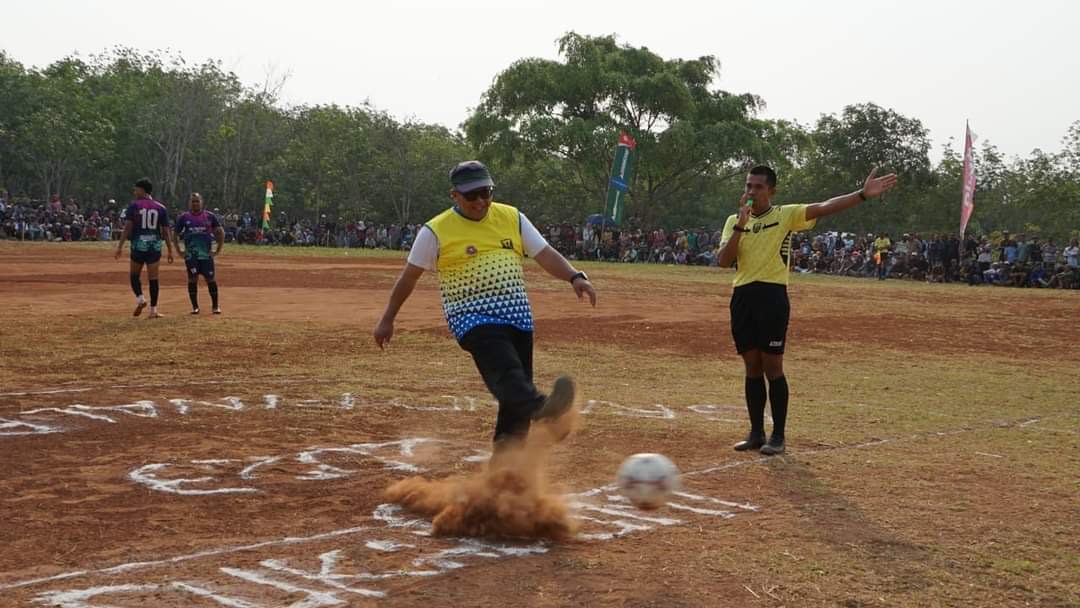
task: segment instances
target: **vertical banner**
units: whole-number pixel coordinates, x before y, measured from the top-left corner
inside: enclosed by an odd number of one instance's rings
[[[270,222],[272,210],[273,198],[273,182],[268,180],[266,183],[266,187],[265,200],[262,221],[262,228],[265,230],[270,228]]]
[[[965,144],[963,162],[963,184],[960,229],[960,238],[962,242],[966,228],[973,211],[974,205],[974,194],[976,186],[976,178],[973,164],[972,149],[974,136],[968,124],[966,128]]]
[[[629,135],[621,131],[616,149],[609,185],[605,214],[605,218],[611,220],[617,225],[621,224],[626,195],[629,189],[629,185],[632,180],[633,162],[633,153],[636,147],[636,141]]]

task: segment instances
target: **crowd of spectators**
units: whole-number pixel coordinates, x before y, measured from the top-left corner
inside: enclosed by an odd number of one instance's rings
[[[990,235],[969,236],[962,242],[957,236],[935,235],[922,237],[917,233],[904,234],[894,241],[888,233],[870,234],[862,237],[847,233],[803,234],[795,235],[793,245],[793,269],[799,272],[916,280],[938,283],[958,282],[972,285],[1080,289],[1080,248],[1075,237],[1066,246],[1059,246],[1054,239],[1027,238],[1025,234],[1011,235],[1008,230]]]
[[[75,241],[110,240],[118,237],[119,233],[116,229],[122,210],[112,198],[91,209],[85,209],[71,196],[64,202],[59,195],[53,195],[48,202],[19,201],[9,200],[4,192],[0,191],[0,238],[40,241]]]
[[[860,235],[845,232],[793,233],[787,252],[793,272],[978,285],[1080,289],[1079,249],[1076,237],[1061,247],[1054,240],[1003,231],[962,240],[955,236],[907,233],[893,240],[887,233]],[[716,266],[722,231],[701,227],[678,230],[628,228],[591,224],[556,223],[536,226],[552,245],[570,259],[635,263]],[[402,250],[408,250],[422,224],[386,224],[362,221],[292,219],[279,212],[271,228],[263,230],[260,217],[250,212],[214,210],[222,221],[228,242],[290,246],[318,246]],[[113,198],[96,205],[80,205],[73,196],[64,201],[56,194],[48,202],[12,201],[0,190],[0,238],[42,241],[107,241],[120,237],[122,208]]]

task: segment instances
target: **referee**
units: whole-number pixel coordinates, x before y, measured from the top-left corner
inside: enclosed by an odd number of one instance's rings
[[[791,233],[813,228],[817,219],[852,208],[893,188],[898,181],[895,173],[876,178],[876,169],[871,172],[860,190],[819,203],[772,206],[771,201],[776,192],[777,175],[769,166],[757,166],[750,170],[738,212],[728,217],[723,230],[718,261],[720,267],[735,266],[736,270],[730,307],[731,327],[737,351],[745,363],[745,394],[751,427],[746,439],[733,446],[736,451],[757,450],[766,455],[782,454],[785,450],[785,427],[788,407],[789,389],[782,365],[790,308],[787,292]],[[771,436],[765,441],[764,412],[767,397],[770,402],[774,425]]]

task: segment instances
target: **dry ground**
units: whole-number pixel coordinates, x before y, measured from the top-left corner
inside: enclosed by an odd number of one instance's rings
[[[578,540],[562,544],[431,538],[425,522],[382,503],[381,489],[411,472],[437,476],[476,470],[486,455],[495,411],[473,367],[443,326],[435,281],[428,276],[402,312],[392,349],[379,353],[369,335],[403,259],[395,255],[231,248],[217,261],[225,316],[188,316],[182,262],[163,269],[162,320],[132,319],[125,264],[98,245],[0,243],[0,547],[0,605],[9,606],[769,606],[1080,606],[1080,359],[1077,293],[796,277],[791,288],[793,315],[786,365],[792,389],[788,456],[769,460],[729,449],[745,432],[741,370],[727,330],[730,274],[716,269],[609,265],[587,265],[602,297],[595,311],[575,301],[570,290],[529,263],[528,278],[537,323],[536,378],[546,386],[562,371],[578,377],[586,407],[582,428],[552,454],[550,474],[575,504],[582,526]],[[684,470],[684,493],[658,512],[643,513],[627,506],[608,484],[623,457],[642,450],[666,453]]]

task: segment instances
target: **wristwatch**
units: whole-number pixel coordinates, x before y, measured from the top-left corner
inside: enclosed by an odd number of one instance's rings
[[[589,279],[585,272],[579,271],[570,277],[569,282],[572,284],[579,278],[589,281]]]
[[[744,228],[736,225],[732,227],[734,231],[742,232],[746,233],[750,232],[750,229]]]
[[[861,200],[864,201],[868,200],[865,194],[863,189],[860,189],[857,193]]]

